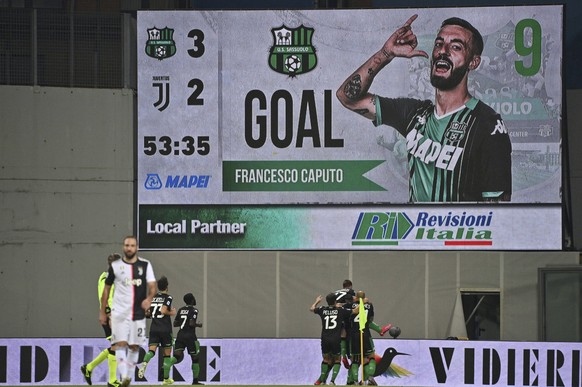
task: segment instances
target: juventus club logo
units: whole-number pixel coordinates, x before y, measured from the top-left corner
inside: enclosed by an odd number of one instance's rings
[[[169,76],[154,76],[152,86],[158,89],[158,100],[152,105],[160,111],[164,110],[169,106],[170,100],[170,89]]]

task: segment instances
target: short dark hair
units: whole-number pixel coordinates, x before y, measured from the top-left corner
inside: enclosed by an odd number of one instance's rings
[[[168,289],[168,280],[166,276],[162,276],[157,282],[158,290],[164,291]]]
[[[351,280],[347,279],[343,281],[343,285],[342,285],[344,289],[349,288],[347,287],[352,287],[353,285]]]
[[[456,17],[452,17],[443,21],[440,28],[449,25],[454,25],[459,26],[468,30],[472,33],[472,50],[474,55],[481,55],[484,47],[484,43],[483,38],[480,32],[471,24],[467,21],[461,18]]]
[[[196,305],[196,300],[193,294],[191,293],[186,293],[183,298],[184,302],[188,305]]]
[[[121,258],[121,255],[117,253],[112,253],[114,254],[110,254],[107,259],[109,265],[113,264],[111,263]]]
[[[326,300],[329,306],[334,305],[335,305],[336,301],[336,297],[334,293],[330,293],[326,296]]]

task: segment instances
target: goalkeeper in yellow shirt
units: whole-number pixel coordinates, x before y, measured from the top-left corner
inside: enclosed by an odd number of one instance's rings
[[[91,375],[94,368],[107,359],[108,363],[109,371],[108,387],[119,387],[120,383],[117,379],[117,364],[114,345],[102,351],[89,363],[81,366],[81,371],[86,381],[89,385],[92,385]],[[102,325],[106,338],[110,341],[111,335],[111,330],[109,317],[110,311],[110,307],[114,292],[113,284],[108,299],[108,304],[106,307],[106,311],[108,318],[106,323]],[[98,294],[100,305],[101,303],[101,298],[105,284],[105,280],[108,274],[108,271],[104,271],[100,276],[98,280]],[[108,256],[108,270],[111,266],[111,263],[121,258],[119,254],[115,253]]]

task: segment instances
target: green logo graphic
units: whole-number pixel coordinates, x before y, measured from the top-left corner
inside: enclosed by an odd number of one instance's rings
[[[450,141],[453,142],[457,142],[461,141],[464,137],[466,132],[467,124],[454,121],[449,127],[445,133],[445,137]]]
[[[412,221],[404,212],[361,212],[354,230],[352,237],[352,245],[398,245],[398,241],[405,239],[415,226]]]
[[[269,63],[270,68],[279,73],[288,75],[292,77],[309,72],[315,68],[317,64],[316,50],[312,45],[312,39],[315,29],[306,27],[303,25],[297,28],[289,28],[284,25],[280,27],[271,29],[274,43],[270,50]]]
[[[176,46],[173,37],[174,29],[167,28],[159,29],[155,27],[147,30],[148,34],[148,39],[146,43],[145,51],[148,56],[161,60],[171,57],[176,53]]]

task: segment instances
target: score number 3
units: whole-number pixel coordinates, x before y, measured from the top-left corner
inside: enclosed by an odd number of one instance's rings
[[[193,40],[193,47],[187,51],[190,56],[194,58],[199,58],[204,54],[205,50],[204,39],[204,32],[198,29],[194,29],[188,32],[188,37]],[[201,94],[204,88],[204,84],[202,80],[197,78],[189,80],[188,87],[193,89],[191,94],[187,101],[188,106],[199,105],[204,105],[204,99],[200,97]]]
[[[525,65],[523,60],[515,61],[515,68],[518,73],[523,76],[533,76],[540,71],[542,60],[542,29],[539,23],[534,19],[524,19],[519,21],[515,27],[515,50],[517,54],[523,57],[530,56],[531,60],[529,67]],[[531,39],[526,39],[526,33],[531,30]]]

